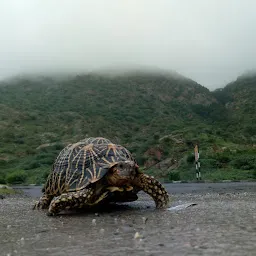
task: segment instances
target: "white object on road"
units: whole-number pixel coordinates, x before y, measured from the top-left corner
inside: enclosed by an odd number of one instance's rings
[[[188,204],[183,204],[175,206],[168,208],[167,209],[167,210],[172,211],[177,211],[185,209],[189,207],[191,207],[197,205],[196,203],[186,203]]]

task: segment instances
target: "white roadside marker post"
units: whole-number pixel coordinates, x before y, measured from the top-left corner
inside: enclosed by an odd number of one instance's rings
[[[201,176],[200,165],[199,153],[199,149],[198,145],[195,145],[194,151],[195,155],[196,172],[196,178],[197,180],[201,180]]]

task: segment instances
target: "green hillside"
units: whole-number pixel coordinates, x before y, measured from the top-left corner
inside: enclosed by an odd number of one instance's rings
[[[232,119],[236,122],[233,129],[229,126],[229,132],[236,132],[236,134],[239,129],[240,136],[242,139],[246,138],[248,139],[248,143],[252,142],[256,143],[256,98],[256,73],[247,73],[238,77],[236,81],[230,83],[223,89],[219,95],[223,96],[223,100],[222,103],[225,104],[226,108],[229,109],[232,114]]]
[[[253,170],[256,169],[253,127],[250,120],[255,117],[247,108],[256,96],[255,90],[240,97],[248,97],[245,105],[234,88],[240,88],[239,79],[222,90],[212,92],[188,78],[175,74],[136,72],[132,72],[122,75],[87,74],[62,78],[39,76],[25,76],[15,78],[0,82],[0,182],[14,182],[43,183],[53,161],[62,147],[69,143],[74,142],[88,136],[104,136],[116,143],[122,144],[132,151],[142,168],[146,168],[147,172],[165,180],[180,179],[194,179],[193,148],[194,143],[200,143],[202,162],[204,169],[204,178],[213,179],[246,179],[253,178],[255,174]],[[248,82],[242,79],[245,87]],[[236,111],[238,104],[240,109]],[[246,157],[246,163],[242,163]]]

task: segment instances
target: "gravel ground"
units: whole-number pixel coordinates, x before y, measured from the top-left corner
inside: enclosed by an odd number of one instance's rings
[[[173,194],[171,205],[174,206],[187,203],[194,203],[198,205],[181,210],[174,211],[162,210],[155,210],[152,201],[146,195],[141,193],[138,201],[123,205],[113,206],[98,212],[76,213],[65,214],[57,217],[48,217],[44,211],[35,211],[31,209],[36,199],[30,196],[16,196],[0,199],[0,255],[22,255],[26,256],[35,255],[52,255],[56,256],[73,255],[101,256],[106,255],[212,255],[244,255],[248,256],[256,254],[256,183],[229,183],[225,184],[170,184],[166,185],[169,192]]]

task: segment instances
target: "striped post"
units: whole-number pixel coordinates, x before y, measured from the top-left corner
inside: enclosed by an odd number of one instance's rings
[[[196,178],[197,180],[201,180],[201,176],[200,165],[199,153],[199,149],[198,145],[195,145],[194,151],[195,155],[196,172]]]

